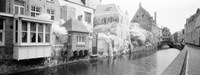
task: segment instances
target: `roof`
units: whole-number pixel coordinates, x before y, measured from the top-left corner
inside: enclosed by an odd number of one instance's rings
[[[75,19],[71,19],[69,20],[62,25],[63,26],[69,31],[71,31],[84,32],[89,33],[89,31],[86,27],[81,21]]]
[[[147,16],[151,17],[151,16],[148,11],[143,8],[141,4],[141,2],[139,6],[139,7],[136,13],[132,19],[131,22],[133,22],[137,16],[139,14],[137,13],[142,13],[146,15]]]

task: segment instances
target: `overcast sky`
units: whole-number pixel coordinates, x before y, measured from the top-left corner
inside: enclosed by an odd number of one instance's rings
[[[102,0],[103,5],[104,4],[115,3],[115,4],[120,6],[121,9],[125,11],[126,9],[128,12],[130,17],[130,21],[136,12],[139,6],[140,1],[142,3],[142,7],[146,9],[151,15],[152,17],[154,16],[154,12],[157,12],[157,21],[158,25],[166,27],[168,27],[172,33],[173,33],[180,30],[184,28],[184,24],[186,23],[186,18],[190,17],[192,15],[196,12],[197,8],[200,8],[200,0]]]

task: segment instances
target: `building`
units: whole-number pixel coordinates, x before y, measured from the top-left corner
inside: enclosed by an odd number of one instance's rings
[[[90,31],[92,32],[93,25],[94,13],[95,9],[87,6],[85,5],[83,0],[66,0],[62,3],[61,8],[62,6],[61,11],[61,18],[65,20],[66,21],[67,21],[72,18],[72,19],[76,19],[84,23],[87,27],[87,28],[91,28]]]
[[[55,17],[51,16],[51,18],[52,20],[48,19],[50,20],[36,17],[44,13],[48,13],[48,8],[52,8],[49,6],[54,6],[55,10],[53,11],[58,12],[59,12],[56,7],[59,6],[56,1],[48,0],[1,0],[0,16],[1,28],[1,34],[0,32],[1,40],[1,46],[0,48],[3,54],[1,54],[2,59],[14,59],[19,60],[28,59],[39,58],[50,57],[52,48],[51,49],[52,43],[52,26],[53,20],[59,17]]]
[[[151,32],[152,30],[152,26],[155,25],[155,20],[154,22],[153,18],[149,13],[149,12],[142,7],[141,3],[140,2],[139,7],[137,11],[131,21],[131,23],[135,23],[135,22],[140,24],[141,27],[146,30]]]
[[[107,55],[109,51],[107,50],[111,50],[107,47],[111,45],[110,44],[109,42],[106,42],[106,40],[102,38],[100,38],[104,35],[110,34],[111,35],[117,36],[116,39],[124,41],[127,40],[127,36],[129,35],[129,19],[128,14],[122,11],[119,7],[120,6],[118,6],[114,4],[107,4],[105,5],[97,6],[97,8],[95,12],[95,19],[94,23],[95,27],[93,28],[101,27],[105,28],[105,30],[101,31],[97,33],[98,37],[98,43],[97,45],[98,49],[97,47],[98,52],[102,52],[106,54]],[[111,41],[113,42],[112,46],[114,47],[112,48],[119,47],[121,46],[118,46],[120,45],[116,46],[113,44],[117,42],[118,41]],[[111,29],[113,28],[109,28],[110,27],[112,27],[113,25],[114,30]],[[107,29],[106,31],[106,26],[107,28],[108,27],[108,31]],[[121,44],[123,44],[122,41]],[[116,48],[118,49],[120,48]],[[115,32],[112,32],[113,31]]]
[[[102,5],[102,0],[88,0],[87,4],[86,5],[92,8],[96,9],[97,6]]]
[[[68,54],[69,52],[68,57],[75,56],[74,54],[76,54],[81,57],[81,55],[82,57],[84,53],[85,57],[88,53],[89,47],[89,33],[90,33],[88,29],[86,27],[81,21],[73,19],[71,19],[67,21],[63,26],[66,27],[67,31],[68,29],[69,38],[68,36],[69,41],[69,45],[70,44],[68,48]],[[73,56],[72,54],[73,53]]]
[[[178,32],[176,32],[172,34],[172,40],[174,43],[178,43]]]
[[[191,17],[186,19],[186,23],[184,27],[185,27],[185,43],[187,43],[197,45],[199,46],[200,44],[200,33],[199,35],[200,31],[199,25],[200,23],[200,15],[199,17],[200,13],[200,9],[197,9],[196,13],[194,15],[190,16]]]
[[[152,33],[153,34],[153,38],[152,43],[156,44],[161,41],[161,36],[159,35],[162,35],[161,30],[161,28],[157,26],[156,21],[156,11],[154,15],[154,20],[153,18],[148,11],[143,8],[140,2],[139,7],[133,18],[132,17],[131,23],[139,23],[142,28]]]
[[[163,33],[162,40],[165,41],[171,41],[171,37],[172,39],[171,34],[171,33],[169,29],[166,27],[165,26],[162,30],[162,35]]]
[[[185,33],[183,28],[182,30],[177,32],[177,42],[182,43],[184,43],[184,39]]]
[[[90,1],[88,0],[66,0],[62,2],[61,3],[61,17],[64,21],[68,22],[72,22],[71,24],[69,23],[64,23],[70,25],[76,25],[78,26],[77,27],[75,26],[76,28],[80,29],[79,31],[75,31],[70,29],[72,31],[68,31],[69,35],[69,39],[72,39],[71,46],[72,47],[70,52],[69,53],[70,56],[72,53],[73,52],[82,52],[83,50],[87,50],[90,54],[92,51],[92,35],[94,24],[93,25],[94,20],[94,16],[95,8],[92,7],[87,4],[90,4]],[[84,44],[83,47],[82,46],[82,45],[79,48],[79,44],[81,44],[79,43]],[[75,39],[79,39],[79,38],[85,41],[77,40]],[[81,41],[78,43],[74,42],[76,41]],[[66,25],[65,25],[65,27],[69,27]],[[76,36],[81,36],[79,37],[74,37]],[[77,28],[79,27],[83,27],[81,28]],[[81,24],[79,25],[76,24]],[[84,29],[85,27],[86,29]],[[87,31],[85,30],[87,29]],[[80,48],[84,48],[82,49]]]

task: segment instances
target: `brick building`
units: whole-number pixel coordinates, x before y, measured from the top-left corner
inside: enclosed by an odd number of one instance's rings
[[[0,46],[1,52],[1,57],[0,59],[14,59],[19,60],[37,58],[51,57],[52,36],[52,25],[50,24],[54,23],[50,20],[53,20],[59,19],[60,16],[55,17],[57,16],[55,15],[59,15],[59,8],[55,8],[60,6],[59,5],[57,1],[58,0],[1,0],[0,17],[0,24],[1,28],[0,32],[1,40],[1,48]],[[43,13],[47,13],[51,14],[51,19],[47,20],[47,19],[38,18],[37,16],[42,14]]]

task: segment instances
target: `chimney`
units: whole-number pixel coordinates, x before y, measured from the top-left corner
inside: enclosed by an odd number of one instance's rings
[[[141,1],[139,4],[140,9],[142,6]]]
[[[154,12],[154,19],[156,25],[157,23],[157,14],[158,13]]]

